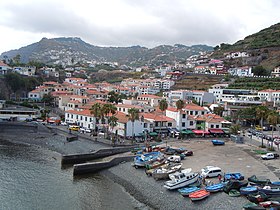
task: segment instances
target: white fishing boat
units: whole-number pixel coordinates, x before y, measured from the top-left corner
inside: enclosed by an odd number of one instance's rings
[[[183,171],[175,173],[174,175],[170,177],[171,179],[170,181],[166,181],[164,185],[164,187],[170,190],[178,189],[189,185],[194,183],[198,180],[199,176],[199,174],[198,173],[190,172],[187,169],[184,173],[184,169]]]
[[[173,173],[177,171],[182,167],[182,163],[171,163],[167,164],[165,167],[161,167],[154,170],[156,171],[153,171],[152,175],[155,180],[163,179],[167,179],[169,178],[169,174]]]

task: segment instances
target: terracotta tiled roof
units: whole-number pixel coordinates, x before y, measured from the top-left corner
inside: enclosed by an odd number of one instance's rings
[[[93,117],[93,115],[91,114],[89,109],[84,109],[86,110],[78,111],[74,110],[70,110],[66,111],[66,113],[73,114],[75,114],[85,116],[89,116]]]
[[[144,119],[149,119],[155,121],[166,121],[168,122],[173,121],[175,120],[171,118],[161,114],[160,116],[160,114],[152,113],[144,113],[140,115],[144,117]]]
[[[189,110],[201,111],[205,111],[206,110],[202,107],[192,103],[188,104],[184,107],[184,109]]]
[[[162,98],[162,97],[150,94],[142,94],[137,97],[141,97],[154,98],[158,98],[158,99]]]

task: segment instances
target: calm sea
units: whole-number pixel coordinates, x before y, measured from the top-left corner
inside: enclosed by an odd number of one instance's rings
[[[61,169],[59,155],[51,151],[41,149],[35,146],[19,145],[7,142],[3,138],[0,142],[0,168],[1,172],[0,185],[0,209],[3,210],[7,209],[16,210],[18,209],[23,210],[41,209],[52,210],[60,209],[58,210],[99,209],[122,209],[126,210],[133,209],[141,209],[145,207],[134,199],[124,191],[122,187],[103,176],[96,175],[74,179],[72,175],[72,168],[65,169]]]

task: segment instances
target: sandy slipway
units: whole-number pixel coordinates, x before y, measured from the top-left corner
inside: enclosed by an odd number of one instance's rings
[[[191,202],[189,198],[184,198],[176,191],[168,191],[163,186],[164,181],[156,181],[151,177],[146,176],[144,169],[136,169],[132,167],[131,162],[126,162],[99,173],[106,176],[123,186],[127,192],[128,192],[139,201],[147,205],[152,209],[233,209],[241,209],[244,204],[248,202],[246,198],[242,197],[230,197],[223,192],[214,193],[204,200],[195,202]],[[175,140],[168,142],[171,146],[184,147],[194,152],[194,156],[188,157],[183,161],[183,168],[192,168],[193,171],[198,171],[207,165],[212,165],[221,167],[224,172],[240,172],[244,175],[246,179],[250,176],[254,174],[262,178],[268,178],[276,182],[280,178],[276,176],[280,165],[275,162],[279,160],[274,160],[267,162],[263,161],[253,152],[257,147],[246,144],[236,144],[227,140],[225,146],[213,146],[209,139],[192,139],[192,140],[181,141]],[[52,131],[42,126],[37,133],[19,132],[0,132],[0,139],[4,140],[8,140],[15,143],[33,144],[63,154],[68,154],[88,152],[96,150],[104,147],[104,145],[88,140],[81,138],[78,141],[68,142],[63,134],[56,134]],[[219,181],[216,179],[210,179],[214,182]],[[149,207],[142,207],[146,209]]]

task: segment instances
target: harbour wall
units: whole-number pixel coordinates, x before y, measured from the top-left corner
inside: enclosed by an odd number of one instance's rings
[[[95,152],[83,154],[79,154],[63,155],[61,159],[61,164],[72,164],[83,163],[87,161],[93,160],[99,158],[101,158],[113,155],[122,153],[127,152],[134,148],[135,147],[117,147],[113,148],[107,148],[98,150]]]
[[[73,170],[73,175],[79,175],[91,173],[95,173],[101,170],[112,167],[121,163],[121,162],[132,161],[134,156],[124,156],[122,157],[116,157],[112,159],[109,161],[97,162],[91,163],[75,164]]]

